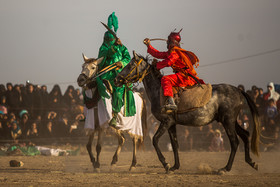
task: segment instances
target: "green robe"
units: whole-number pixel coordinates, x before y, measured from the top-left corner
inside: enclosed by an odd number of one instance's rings
[[[120,87],[115,86],[114,81],[115,78],[118,74],[130,61],[130,55],[127,49],[124,45],[113,45],[114,41],[104,41],[99,50],[98,58],[103,57],[104,57],[103,61],[100,63],[98,69],[101,70],[106,67],[110,65],[119,61],[122,63],[122,67],[118,70],[114,69],[106,73],[101,76],[101,79],[108,79],[111,84],[113,89],[112,100],[112,104],[113,112],[117,113],[120,112],[122,106],[125,104],[125,116],[132,116],[136,113],[135,100],[134,102],[133,92],[128,87],[124,85]]]

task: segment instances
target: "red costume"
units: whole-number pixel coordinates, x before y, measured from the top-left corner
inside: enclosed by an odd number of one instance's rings
[[[160,52],[154,48],[150,45],[148,47],[148,53],[152,55],[153,57],[161,59],[165,59],[163,61],[159,61],[156,65],[157,69],[162,69],[162,68],[171,66],[175,72],[175,74],[164,76],[162,77],[161,81],[162,89],[163,87],[164,96],[169,96],[173,97],[173,94],[172,87],[182,87],[191,86],[197,84],[197,83],[192,77],[188,76],[188,73],[192,75],[198,79],[201,84],[205,84],[203,80],[198,78],[197,75],[196,71],[194,70],[193,65],[199,66],[198,65],[199,60],[195,54],[189,51],[187,51],[177,46],[171,46],[169,50],[166,52]],[[178,42],[180,42],[180,38],[179,33],[175,33],[173,39],[174,39]],[[173,32],[169,36],[169,40],[171,35],[172,38],[172,36]]]

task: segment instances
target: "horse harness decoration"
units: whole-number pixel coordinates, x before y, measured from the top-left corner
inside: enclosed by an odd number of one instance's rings
[[[140,84],[144,78],[149,72],[148,73],[149,67],[148,65],[148,69],[147,67],[142,74],[140,74],[139,69],[139,67],[142,61],[143,61],[142,57],[138,62],[135,59],[134,62],[134,66],[133,68],[125,77],[120,74],[118,75],[123,79],[123,81],[124,79],[126,84],[138,82],[139,80]],[[135,70],[136,69],[137,74],[131,77],[129,77]],[[136,80],[133,80],[134,79]]]

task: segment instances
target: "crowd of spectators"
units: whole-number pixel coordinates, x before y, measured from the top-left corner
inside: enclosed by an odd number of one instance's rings
[[[60,85],[54,85],[50,92],[47,91],[47,85],[39,86],[27,83],[26,85],[22,84],[14,84],[9,83],[0,85],[0,143],[10,141],[14,142],[49,143],[57,142],[62,139],[77,137],[86,137],[82,120],[84,119],[83,112],[83,96],[79,88],[75,89],[72,85],[68,86],[64,94],[61,91]],[[280,112],[279,86],[269,82],[266,92],[256,86],[252,86],[250,90],[245,90],[244,85],[238,85],[238,89],[242,90],[248,93],[257,106],[260,115],[261,123],[261,141],[265,151],[274,148],[279,142]],[[207,126],[196,127],[177,126],[177,133],[180,151],[222,151],[230,149],[228,139],[223,127],[218,122],[214,122]],[[141,93],[147,104],[148,118],[148,131],[146,139],[147,149],[153,149],[152,142],[152,138],[158,127],[159,123],[150,112],[150,103],[146,95],[143,87],[140,88],[135,88],[135,90]],[[238,124],[251,132],[253,123],[250,111],[248,107],[243,107],[238,117]],[[168,150],[170,149],[168,133],[165,133],[161,142],[162,146]]]
[[[277,150],[280,148],[279,144],[280,142],[279,138],[280,120],[280,85],[275,84],[271,82],[267,85],[267,89],[264,93],[264,90],[254,85],[246,91],[244,85],[238,85],[238,90],[239,89],[249,94],[249,95],[257,106],[258,112],[260,117],[261,129],[260,145],[262,151],[273,150]],[[207,126],[199,127],[195,127],[177,126],[177,132],[179,147],[180,151],[222,151],[230,149],[230,144],[223,126],[219,123],[215,121]],[[238,124],[251,133],[252,133],[253,121],[250,110],[248,106],[245,101],[244,109],[243,107],[238,117]],[[149,118],[150,129],[149,136],[151,150],[152,148],[152,137],[156,130],[159,123],[151,114]],[[166,140],[166,142],[162,143],[162,146],[166,145],[169,141],[168,132],[163,136]],[[240,144],[239,148],[242,150],[244,149],[240,139]],[[170,146],[167,146],[166,150],[170,149]]]
[[[26,85],[22,84],[14,84],[8,83],[5,85],[0,85],[0,140],[16,142],[20,141],[25,142],[37,142],[45,139],[46,143],[50,143],[61,138],[77,136],[83,136],[83,125],[81,125],[80,120],[83,119],[83,103],[82,96],[79,89],[76,89],[72,86],[68,86],[64,94],[62,94],[61,89],[58,85],[54,85],[51,91],[48,93],[46,85],[40,86],[27,83]]]

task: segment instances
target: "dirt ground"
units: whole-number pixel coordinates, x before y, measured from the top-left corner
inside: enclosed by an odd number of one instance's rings
[[[280,156],[280,152],[263,152],[259,158],[253,156],[253,160],[259,164],[259,172],[252,169],[244,160],[244,152],[238,152],[232,169],[229,173],[222,175],[211,174],[211,170],[216,170],[225,166],[230,152],[222,152],[218,153],[208,152],[180,152],[180,156],[181,168],[174,173],[170,174],[166,174],[154,151],[139,151],[137,154],[137,168],[133,171],[129,173],[129,169],[132,157],[132,152],[128,151],[121,152],[119,161],[113,170],[110,165],[111,159],[113,155],[113,150],[104,150],[101,154],[101,173],[94,172],[88,156],[85,149],[81,149],[81,154],[78,156],[25,156],[4,156],[0,157],[0,186],[280,186],[280,164],[279,160]],[[19,167],[9,167],[9,160],[18,160],[23,162],[25,166]],[[168,162],[173,165],[173,152],[163,152]]]

